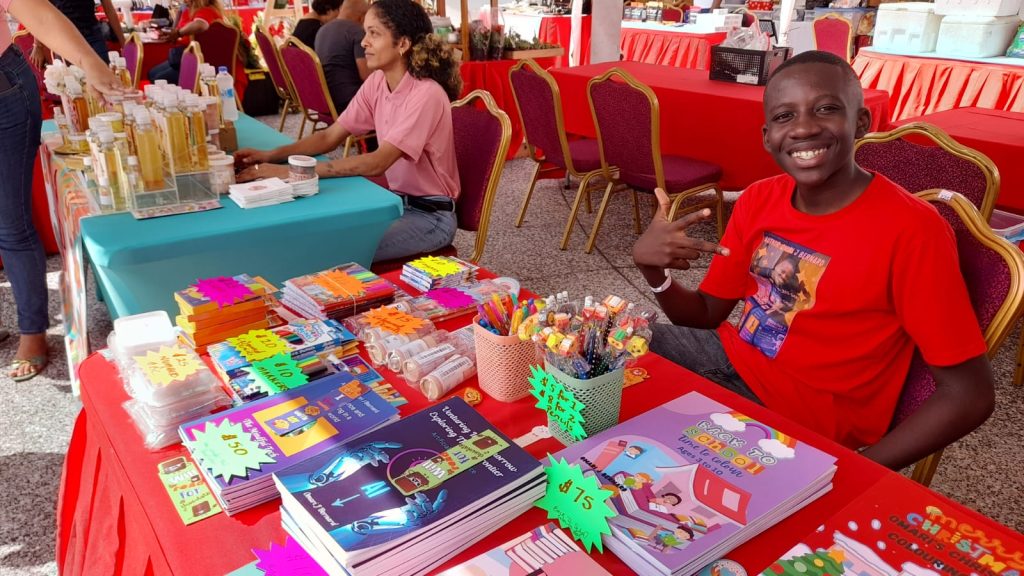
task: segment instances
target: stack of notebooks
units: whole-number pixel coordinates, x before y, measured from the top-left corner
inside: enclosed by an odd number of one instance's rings
[[[548,523],[503,544],[479,556],[443,572],[438,576],[524,576],[528,575],[543,576],[609,576],[611,575],[583,550],[564,532],[552,523]]]
[[[240,208],[252,208],[275,205],[293,200],[293,190],[291,185],[278,178],[268,178],[242,184],[234,184],[229,186],[229,196]]]
[[[604,544],[640,575],[690,575],[829,491],[836,467],[834,457],[775,430],[698,393],[694,391],[563,450],[555,456],[579,466],[615,495],[607,501],[618,514],[609,520],[612,536],[604,536]]]
[[[294,278],[286,281],[281,302],[287,308],[304,317],[314,319],[334,319],[339,320],[370,309],[392,302],[395,297],[397,289],[392,283],[378,276],[356,263],[349,263],[319,272]]]
[[[275,483],[282,496],[281,518],[286,530],[329,574],[361,576],[420,573],[430,570],[530,508],[544,494],[546,478],[540,463],[498,430],[460,398],[453,398],[363,436],[360,440],[331,449],[300,464],[275,472]]]
[[[175,320],[182,333],[182,338],[200,354],[204,353],[209,345],[254,329],[268,328],[270,309],[274,300],[271,294],[278,290],[260,277],[252,277],[247,274],[241,274],[230,278],[205,279],[173,294],[180,311]],[[205,283],[236,282],[243,287],[232,303],[218,302],[203,291]]]
[[[455,257],[447,256],[425,256],[404,264],[400,279],[422,292],[444,286],[454,286],[475,281],[478,267],[475,265]]]
[[[279,495],[272,482],[272,474],[356,439],[377,428],[398,418],[397,409],[349,374],[335,374],[312,383],[184,424],[179,429],[180,436],[201,469],[218,501],[229,515],[274,499]],[[322,473],[331,473],[332,468],[326,467]]]
[[[336,321],[305,320],[301,319],[273,328],[272,332],[284,341],[290,355],[310,380],[323,376],[329,371],[325,359],[327,355],[346,356],[354,352],[358,346],[358,342],[350,331]],[[265,395],[270,395],[281,391],[258,388],[247,370],[252,364],[229,341],[212,344],[208,350],[214,369],[223,380],[229,383],[229,393],[237,403],[246,402]]]

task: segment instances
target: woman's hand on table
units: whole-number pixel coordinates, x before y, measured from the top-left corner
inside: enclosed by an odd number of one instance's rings
[[[255,163],[238,173],[235,180],[240,183],[266,178],[278,177],[283,180],[289,178],[289,167],[286,165],[267,163]]]
[[[709,209],[703,209],[697,212],[687,214],[676,220],[670,222],[668,216],[671,206],[671,201],[664,190],[656,188],[655,193],[660,208],[647,229],[634,245],[632,252],[634,263],[642,270],[646,268],[669,269],[689,269],[691,261],[699,258],[704,253],[719,254],[727,257],[730,250],[717,244],[688,236],[685,232],[687,228],[709,217],[711,213]]]

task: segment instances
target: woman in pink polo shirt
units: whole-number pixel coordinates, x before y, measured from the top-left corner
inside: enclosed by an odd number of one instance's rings
[[[295,143],[268,151],[238,150],[235,159],[247,167],[239,176],[239,181],[268,177],[287,177],[288,167],[269,163],[285,161],[292,154],[314,155],[323,154],[340,146],[349,135],[375,131],[380,146],[372,153],[319,163],[316,172],[321,177],[386,175],[390,189],[404,198],[405,214],[385,232],[374,257],[375,261],[395,259],[435,250],[451,244],[457,227],[453,205],[459,194],[459,182],[455,155],[450,102],[459,96],[461,81],[457,66],[446,43],[433,34],[430,20],[423,8],[411,0],[379,0],[372,5],[364,20],[365,36],[362,44],[371,73],[334,125]]]

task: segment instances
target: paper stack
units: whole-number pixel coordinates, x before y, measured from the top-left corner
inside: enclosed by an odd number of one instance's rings
[[[288,181],[292,188],[292,194],[296,197],[307,197],[317,194],[319,190],[319,177],[315,176],[311,178],[299,180],[291,179]]]
[[[174,298],[179,307],[175,322],[182,331],[182,339],[200,354],[205,353],[207,346],[251,330],[269,327],[268,315],[271,307],[276,301],[271,294],[278,290],[261,277],[252,277],[247,274],[241,274],[233,277],[217,277],[202,279],[184,289],[174,293]]]
[[[438,287],[453,286],[473,282],[479,267],[452,256],[425,256],[406,263],[403,267],[400,279],[417,289],[424,292]]]
[[[394,299],[397,288],[390,282],[378,276],[356,263],[349,263],[326,270],[294,278],[286,281],[281,301],[283,305],[306,318],[315,319],[342,319],[367,310],[389,303]]]
[[[261,180],[229,186],[229,196],[240,208],[253,208],[274,205],[293,200],[293,190],[292,185],[278,178],[270,178]]]

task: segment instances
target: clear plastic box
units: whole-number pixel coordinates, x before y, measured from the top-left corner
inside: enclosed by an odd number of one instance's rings
[[[206,365],[193,350],[177,343],[172,349],[174,354],[190,366],[186,369],[178,369],[180,376],[174,376],[165,381],[152,381],[142,366],[147,355],[133,355],[126,364],[127,369],[123,371],[126,388],[133,397],[152,406],[164,406],[175,403],[206,390],[219,385],[219,381]]]
[[[1012,41],[1021,23],[1017,16],[997,16],[999,17],[950,15],[944,18],[941,25],[935,50],[937,55],[968,58],[983,58],[1003,55]]]
[[[232,402],[220,385],[200,391],[177,402],[161,406],[155,406],[136,400],[140,413],[152,427],[176,427],[182,424],[202,417],[224,408],[230,407]]]

